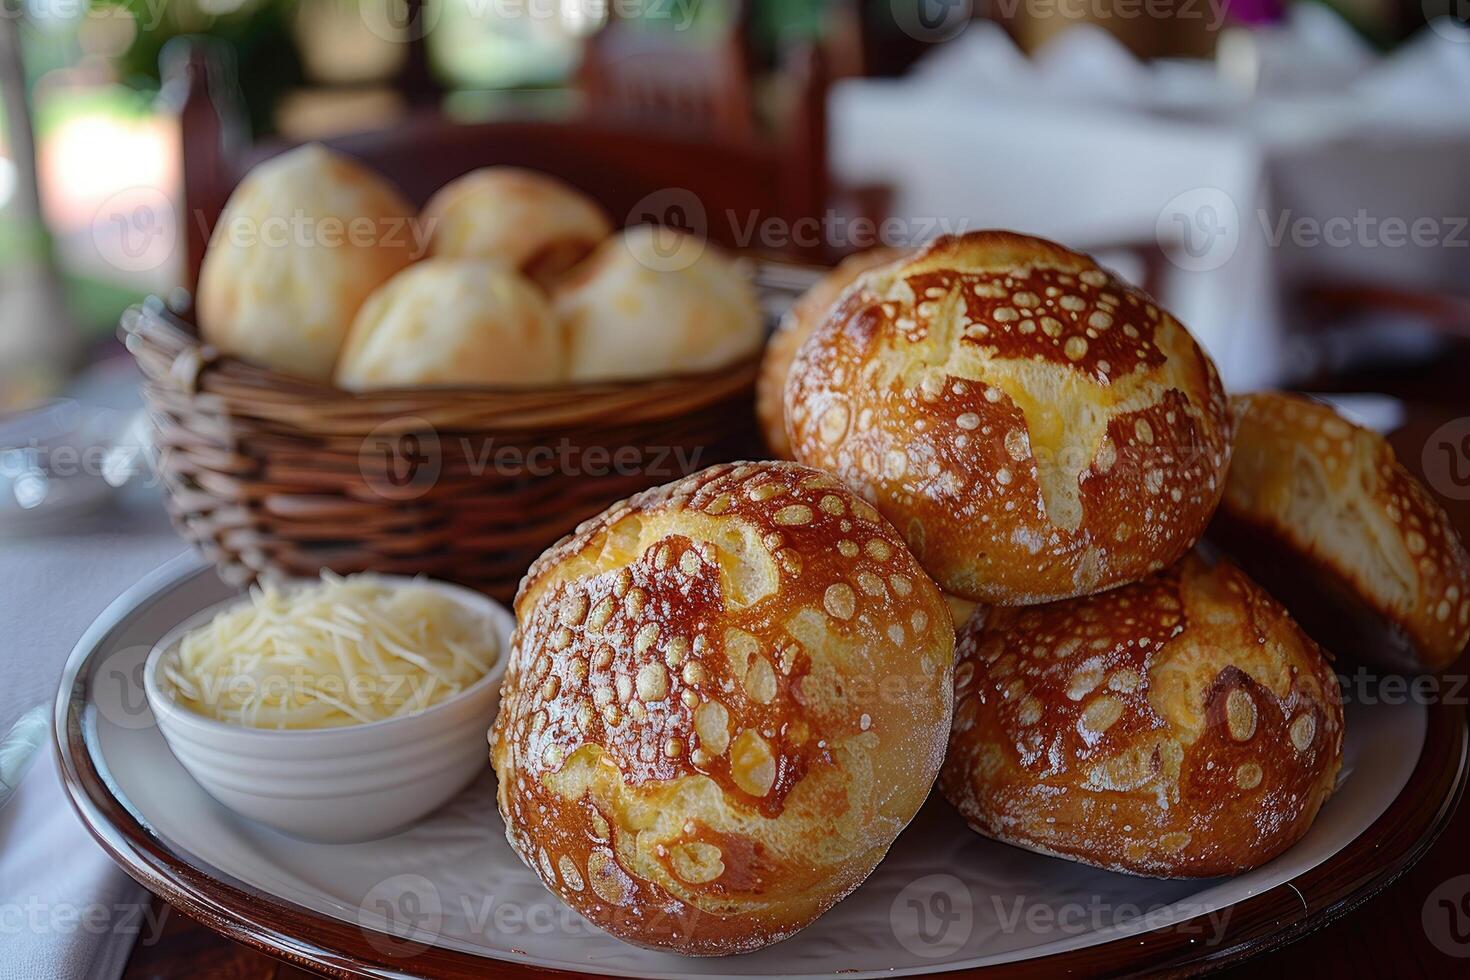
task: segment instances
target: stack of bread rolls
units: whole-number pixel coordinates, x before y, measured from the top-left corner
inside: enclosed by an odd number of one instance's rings
[[[546,553],[525,576],[516,604],[519,626],[491,748],[510,843],[555,893],[592,921],[629,942],[695,954],[736,953],[776,941],[807,925],[868,875],[935,783],[975,831],[1014,845],[1122,872],[1165,877],[1230,875],[1266,862],[1300,839],[1334,789],[1342,759],[1343,713],[1337,680],[1308,612],[1316,602],[1381,627],[1369,645],[1419,669],[1443,666],[1470,640],[1470,561],[1440,508],[1378,438],[1308,400],[1272,394],[1229,401],[1210,358],[1170,313],[1083,254],[1023,234],[983,232],[943,238],[920,250],[871,252],[842,264],[793,308],[765,353],[757,411],[778,461],[719,466],[613,506]],[[1219,544],[1277,586],[1312,579],[1321,594],[1276,598],[1229,560],[1195,547],[1213,518]]]
[[[708,243],[665,229],[639,225],[617,234],[601,208],[585,194],[545,174],[509,167],[479,169],[443,187],[418,214],[386,180],[357,163],[314,144],[271,159],[247,175],[220,216],[201,270],[197,307],[201,336],[220,350],[287,374],[334,383],[349,390],[435,386],[536,386],[635,379],[716,369],[756,353],[763,339],[763,322],[753,287],[730,259]]]

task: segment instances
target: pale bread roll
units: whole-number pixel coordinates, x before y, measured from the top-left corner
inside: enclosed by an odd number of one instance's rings
[[[569,340],[569,374],[573,381],[611,381],[704,372],[725,366],[755,354],[763,341],[763,320],[754,288],[730,259],[713,245],[665,228],[639,224],[606,241],[555,288],[552,304]]]
[[[546,552],[528,571],[515,602],[518,625],[491,743],[500,810],[511,847],[556,895],[591,922],[628,942],[703,956],[747,951],[785,938],[808,924],[863,882],[922,804],[938,771],[949,731],[954,633],[942,596],[879,513],[829,475],[792,463],[722,464],[615,505]]]
[[[329,380],[345,335],[366,297],[421,253],[413,209],[387,181],[353,161],[312,143],[276,157],[255,168],[233,192],[216,226],[201,269],[196,306],[201,337],[220,350],[287,374],[318,380]]]
[[[499,166],[476,170],[443,186],[427,203],[421,216],[431,235],[431,253],[441,257],[490,259],[508,264],[543,286],[548,286],[612,233],[612,226],[600,206],[588,196],[552,176],[521,168]]]
[[[540,290],[515,271],[483,261],[433,258],[417,264],[398,274],[367,300],[351,328],[336,370],[336,385],[349,390],[426,386],[530,386],[555,384],[564,374],[564,347],[549,306]]]

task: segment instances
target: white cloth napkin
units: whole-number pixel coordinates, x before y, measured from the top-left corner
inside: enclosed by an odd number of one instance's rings
[[[81,828],[64,796],[54,757],[48,745],[45,758],[39,760],[0,817],[0,956],[0,980],[112,980],[120,975],[136,941],[155,939],[164,921],[150,906],[148,893],[113,864]]]
[[[49,734],[43,752],[0,815],[0,980],[112,980],[120,974],[136,939],[148,937],[158,924],[148,920],[148,894],[114,864],[84,829],[64,796]],[[65,661],[83,631],[117,595],[186,546],[169,527],[157,489],[138,485],[127,490],[112,507],[82,525],[37,537],[0,537],[0,661],[6,681],[0,685],[0,735],[35,704],[53,705]],[[115,377],[118,407],[136,401],[134,375]]]
[[[1163,245],[1168,256],[1160,298],[1210,349],[1229,388],[1241,390],[1281,384],[1294,375],[1287,335],[1288,288],[1303,282],[1379,283],[1411,289],[1452,290],[1470,279],[1470,235],[1457,218],[1470,213],[1470,115],[1451,94],[1470,90],[1470,42],[1427,28],[1388,57],[1378,57],[1330,10],[1309,5],[1293,7],[1284,25],[1223,39],[1218,62],[1177,59],[1141,63],[1105,30],[1085,23],[1059,34],[1029,58],[994,23],[978,22],[930,54],[905,79],[850,79],[835,85],[830,105],[833,170],[841,182],[893,186],[892,212],[915,233],[997,227],[1030,231],[1086,249],[1119,242]],[[1420,218],[1434,221],[1435,243],[1402,242],[1394,226]],[[1321,243],[1346,220],[1354,223],[1347,242]]]

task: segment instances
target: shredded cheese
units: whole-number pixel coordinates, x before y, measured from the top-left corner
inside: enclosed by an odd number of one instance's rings
[[[250,602],[217,614],[209,624],[190,631],[161,667],[181,703],[206,717],[251,727],[279,729],[317,729],[365,723],[414,714],[457,694],[485,675],[499,656],[497,635],[489,622],[454,599],[423,584],[394,585],[367,574],[342,577],[324,571],[320,583],[283,589],[270,585],[251,589]]]

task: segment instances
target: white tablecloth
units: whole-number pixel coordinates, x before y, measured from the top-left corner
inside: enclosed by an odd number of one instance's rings
[[[111,980],[119,975],[135,941],[148,939],[160,925],[149,918],[148,895],[108,858],[80,823],[64,797],[49,737],[43,752],[0,815],[0,980]],[[0,685],[0,735],[35,704],[53,705],[64,664],[78,638],[107,605],[145,573],[186,548],[168,525],[157,490],[138,485],[119,495],[115,505],[81,525],[39,537],[0,536],[0,618],[5,682]],[[120,401],[129,401],[132,377],[113,377],[121,387]]]
[[[1470,276],[1470,182],[1470,113],[1448,93],[1470,91],[1470,38],[1427,30],[1385,59],[1375,56],[1330,11],[1309,5],[1294,8],[1288,26],[1222,45],[1221,62],[1138,62],[1099,27],[1075,26],[1028,59],[993,24],[978,22],[934,52],[905,79],[849,79],[834,86],[829,107],[833,174],[845,184],[886,184],[895,191],[891,212],[924,238],[940,220],[970,228],[1015,228],[1088,249],[1119,242],[1162,246],[1169,257],[1160,298],[1214,354],[1228,387],[1246,389],[1279,384],[1296,373],[1285,357],[1290,312],[1285,284],[1310,278],[1427,289],[1461,289]],[[1428,245],[1409,240],[1393,225],[1427,221]],[[1231,80],[1248,66],[1249,81]]]

